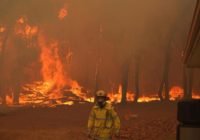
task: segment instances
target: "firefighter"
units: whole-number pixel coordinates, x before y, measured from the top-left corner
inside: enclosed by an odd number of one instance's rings
[[[111,140],[114,134],[115,137],[119,137],[120,124],[120,120],[117,114],[109,102],[107,102],[109,98],[108,98],[106,94],[103,90],[100,90],[96,92],[96,95],[95,100],[96,104],[92,109],[89,117],[88,124],[88,137],[94,140]]]

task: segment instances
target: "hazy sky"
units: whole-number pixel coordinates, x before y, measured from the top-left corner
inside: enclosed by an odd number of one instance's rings
[[[38,44],[37,36],[27,39],[16,37],[14,30],[16,26],[16,21],[21,17],[26,18],[26,22],[31,26],[37,26],[39,29],[39,33],[43,33],[46,36],[47,42],[58,41],[58,48],[59,58],[63,64],[66,75],[71,78],[78,81],[81,85],[90,89],[94,88],[95,69],[98,63],[100,68],[100,87],[110,91],[114,86],[115,90],[121,82],[121,74],[124,62],[129,58],[131,58],[130,72],[129,77],[129,90],[134,90],[133,84],[134,74],[134,57],[139,54],[141,57],[141,85],[142,93],[156,92],[159,86],[161,80],[164,58],[164,48],[171,46],[170,71],[170,86],[182,85],[182,60],[181,56],[187,40],[187,36],[191,22],[196,0],[105,0],[13,0],[0,0],[0,25],[5,27],[11,31],[8,34],[8,39],[6,44],[3,71],[10,76],[4,78],[9,82],[21,78],[16,78],[16,73],[20,74],[23,80],[28,81],[41,79],[40,73],[42,64],[40,62],[41,50]],[[66,15],[61,21],[58,17],[59,13],[62,8],[66,10]],[[198,88],[200,84],[200,74],[196,71],[195,84]],[[65,57],[72,51],[72,57],[70,61]],[[0,34],[2,42],[6,36],[6,32]],[[27,48],[31,43],[32,47]]]

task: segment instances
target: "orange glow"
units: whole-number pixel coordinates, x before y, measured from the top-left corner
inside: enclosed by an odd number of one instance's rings
[[[111,102],[120,103],[121,102],[122,94],[122,85],[119,85],[118,92],[116,93],[110,92],[112,93],[108,93],[108,97],[110,98]],[[134,94],[130,92],[127,92],[126,97],[128,102],[129,101],[134,101]]]
[[[179,87],[180,86],[175,86],[171,88],[170,93],[170,99],[171,101],[178,100],[182,98],[183,98],[183,94],[184,94],[183,88]]]
[[[17,21],[18,24],[24,24],[25,23],[25,19],[22,17],[20,17]]]
[[[68,12],[66,7],[65,7],[61,9],[60,10],[58,14],[58,18],[61,20],[63,20],[67,15],[68,17]]]
[[[26,36],[31,35],[35,35],[38,31],[38,27],[34,26],[32,27],[28,25],[26,25],[25,28],[25,35],[28,35]]]
[[[37,26],[33,26],[29,25],[26,18],[22,17],[20,17],[17,21],[17,23],[15,27],[15,34],[22,37],[23,38],[28,38],[26,39],[31,38],[34,36],[38,33],[38,28]]]
[[[84,101],[88,102],[95,101],[91,98],[88,98],[85,93],[82,92],[82,88],[78,83],[77,81],[71,80],[68,76],[67,78],[66,73],[64,73],[63,67],[64,67],[59,55],[59,43],[56,41],[47,41],[47,39],[41,34],[39,34],[38,43],[39,41],[39,46],[41,49],[40,60],[42,67],[41,66],[41,71],[42,81],[35,82],[31,84],[27,84],[23,86],[23,90],[20,96],[20,104],[32,104],[47,105],[52,107],[56,105],[73,105],[75,100],[76,101]]]
[[[200,95],[194,94],[192,96],[193,99],[200,99]]]
[[[45,39],[41,34],[39,37],[39,45],[41,49],[40,62],[41,60],[42,66],[41,73],[44,82],[49,84],[49,89],[47,90],[52,90],[53,88],[54,92],[60,93],[59,92],[59,90],[63,88],[66,84],[66,81],[63,69],[63,66],[61,61],[59,57],[58,50],[58,42],[56,41],[54,41],[49,44],[47,44]],[[52,96],[52,98],[55,98],[55,94],[54,94],[50,96]],[[57,93],[56,96],[58,95]]]
[[[111,102],[121,103],[119,102],[121,102],[122,94],[122,85],[119,85],[118,93],[109,93],[108,96],[110,98]],[[156,95],[154,96],[143,96],[139,97],[138,102],[149,102],[154,101],[158,101],[160,100]],[[128,102],[130,102],[134,101],[134,93],[128,92],[127,91],[126,98]]]
[[[49,83],[45,82],[41,82],[43,81],[39,82],[35,82],[31,84],[27,84],[23,86],[23,90],[20,96],[20,104],[29,104],[33,103],[38,104],[50,104],[48,97],[47,99],[48,95],[48,92],[50,88],[51,85]],[[25,94],[23,94],[23,91],[25,91]]]
[[[175,86],[171,88],[170,93],[170,100],[173,101],[182,99],[184,96],[184,92],[183,88],[182,88],[178,86]],[[198,95],[198,94],[193,92],[192,94],[192,98],[195,99],[200,99],[200,95]]]
[[[2,27],[0,27],[0,33],[1,33],[5,32],[6,28]]]
[[[63,91],[60,90],[63,88],[57,89],[54,88],[57,83],[53,82],[54,83],[39,81],[41,82],[35,82],[31,84],[27,84],[23,86],[23,90],[21,94],[20,95],[20,104],[24,104],[24,105],[28,104],[33,105],[43,105],[51,107],[54,107],[58,105],[73,105],[76,101],[80,103],[83,101],[88,102],[94,102],[94,97],[88,97],[85,95],[87,94],[82,92],[82,87],[75,81],[68,79],[67,78],[68,83],[67,83],[70,88],[68,88]],[[119,88],[118,93],[108,93],[108,97],[109,97],[111,102],[120,103],[121,101],[121,90],[122,88],[120,84]],[[139,97],[138,102],[140,103],[145,102],[160,101],[160,100],[156,94],[155,95],[145,96],[143,95]],[[173,101],[176,99],[178,99],[180,91],[182,91],[180,87],[173,87],[170,91],[171,100]],[[134,94],[132,93],[127,93],[127,101],[130,102],[134,101]],[[13,98],[10,96],[6,96],[6,101],[9,106],[13,103]],[[196,94],[192,96],[195,99],[200,99],[199,95]],[[67,95],[65,94],[64,96],[63,92],[67,93]],[[76,96],[71,96],[71,94],[75,95]],[[181,97],[183,96],[182,94]]]
[[[6,104],[8,105],[12,105],[13,103],[13,96],[6,95]]]
[[[178,86],[175,86],[170,89],[170,100],[173,101],[179,100],[183,98],[183,88],[182,88]],[[120,84],[119,88],[118,93],[108,93],[108,96],[112,102],[120,103],[121,102],[122,94],[122,87]],[[158,95],[154,94],[154,96],[152,93],[151,95],[147,96],[149,95],[143,95],[139,97],[138,102],[145,102],[160,101],[160,97],[159,99]],[[130,92],[127,92],[127,97],[126,97],[128,102],[134,101],[134,94]],[[192,98],[195,99],[200,99],[200,95],[194,94],[194,92]]]
[[[155,96],[143,96],[139,97],[138,102],[149,102],[156,101],[160,101],[160,100],[157,96],[153,95]]]

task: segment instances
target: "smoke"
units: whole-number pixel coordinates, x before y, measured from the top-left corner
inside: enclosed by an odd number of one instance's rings
[[[99,66],[99,87],[108,91],[113,89],[116,90],[121,82],[121,76],[124,62],[128,59],[131,59],[130,66],[129,83],[129,90],[133,90],[134,66],[135,56],[141,56],[141,85],[142,93],[150,93],[156,91],[161,80],[164,57],[164,48],[169,45],[170,37],[173,36],[172,51],[170,79],[171,85],[181,85],[181,51],[183,50],[190,25],[196,0],[169,0],[165,1],[159,0],[138,1],[134,0],[46,0],[39,1],[31,0],[16,0],[12,1],[4,0],[0,0],[0,25],[4,25],[9,33],[4,45],[5,49],[3,56],[3,61],[1,64],[1,78],[11,83],[20,83],[22,84],[33,81],[42,80],[41,70],[43,65],[40,60],[41,52],[41,48],[38,41],[38,33],[30,38],[17,37],[14,31],[17,21],[21,17],[27,17],[27,23],[30,27],[37,26],[39,31],[44,31],[47,39],[59,41],[58,46],[57,54],[63,66],[63,70],[68,76],[74,80],[78,81],[81,85],[87,89],[94,90],[95,84],[95,74],[97,63]],[[5,40],[5,33],[0,33],[1,41]],[[58,14],[61,10],[62,14]],[[171,31],[174,31],[172,35]]]

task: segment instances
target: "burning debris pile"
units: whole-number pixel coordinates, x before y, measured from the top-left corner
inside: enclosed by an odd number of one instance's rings
[[[61,104],[66,105],[71,105],[75,102],[81,102],[90,101],[88,96],[87,98],[87,92],[84,93],[84,91],[82,87],[75,81],[74,81],[69,78],[65,78],[67,77],[67,75],[64,71],[64,65],[60,58],[59,53],[59,49],[58,44],[60,44],[56,41],[54,41],[49,44],[47,44],[46,40],[43,35],[39,35],[38,39],[39,45],[41,49],[40,59],[41,65],[42,63],[41,73],[43,81],[35,82],[32,84],[26,84],[23,88],[23,90],[20,97],[20,102],[23,104],[30,103],[52,105],[57,105]]]
[[[82,88],[77,82],[70,79],[67,74],[64,70],[64,65],[59,54],[59,42],[56,40],[47,40],[45,36],[39,28],[38,26],[32,26],[28,24],[28,19],[25,17],[20,17],[16,22],[14,30],[14,35],[15,35],[23,40],[29,41],[34,38],[37,38],[36,43],[39,48],[40,53],[39,58],[39,62],[41,66],[40,73],[42,80],[40,81],[31,82],[30,84],[25,84],[20,87],[21,88],[19,96],[19,104],[29,104],[50,105],[48,106],[62,104],[67,105],[71,105],[75,102],[91,102],[90,98],[86,96],[88,92]],[[14,96],[12,92],[10,95],[6,95],[6,104],[13,104]],[[59,14],[59,19],[63,19],[67,15],[67,11],[62,8]],[[3,33],[7,30],[5,29],[7,28],[1,27],[0,32]],[[28,46],[31,44],[27,44],[27,47],[36,47],[34,46]],[[0,98],[0,102],[2,103],[4,99]],[[4,47],[2,43],[0,48]],[[67,53],[66,56],[70,56]],[[66,57],[67,60],[70,57]],[[4,51],[6,50],[1,50]]]
[[[80,92],[82,88],[78,87],[66,87],[62,89],[59,90],[59,92],[55,90],[49,90],[51,89],[51,85],[48,83],[40,82],[36,82],[32,84],[28,84],[24,86],[20,96],[20,104],[33,104],[38,105],[36,104],[43,105],[47,105],[51,106],[58,105],[71,105],[75,102],[83,102],[87,101],[86,98],[86,92],[85,94]]]

